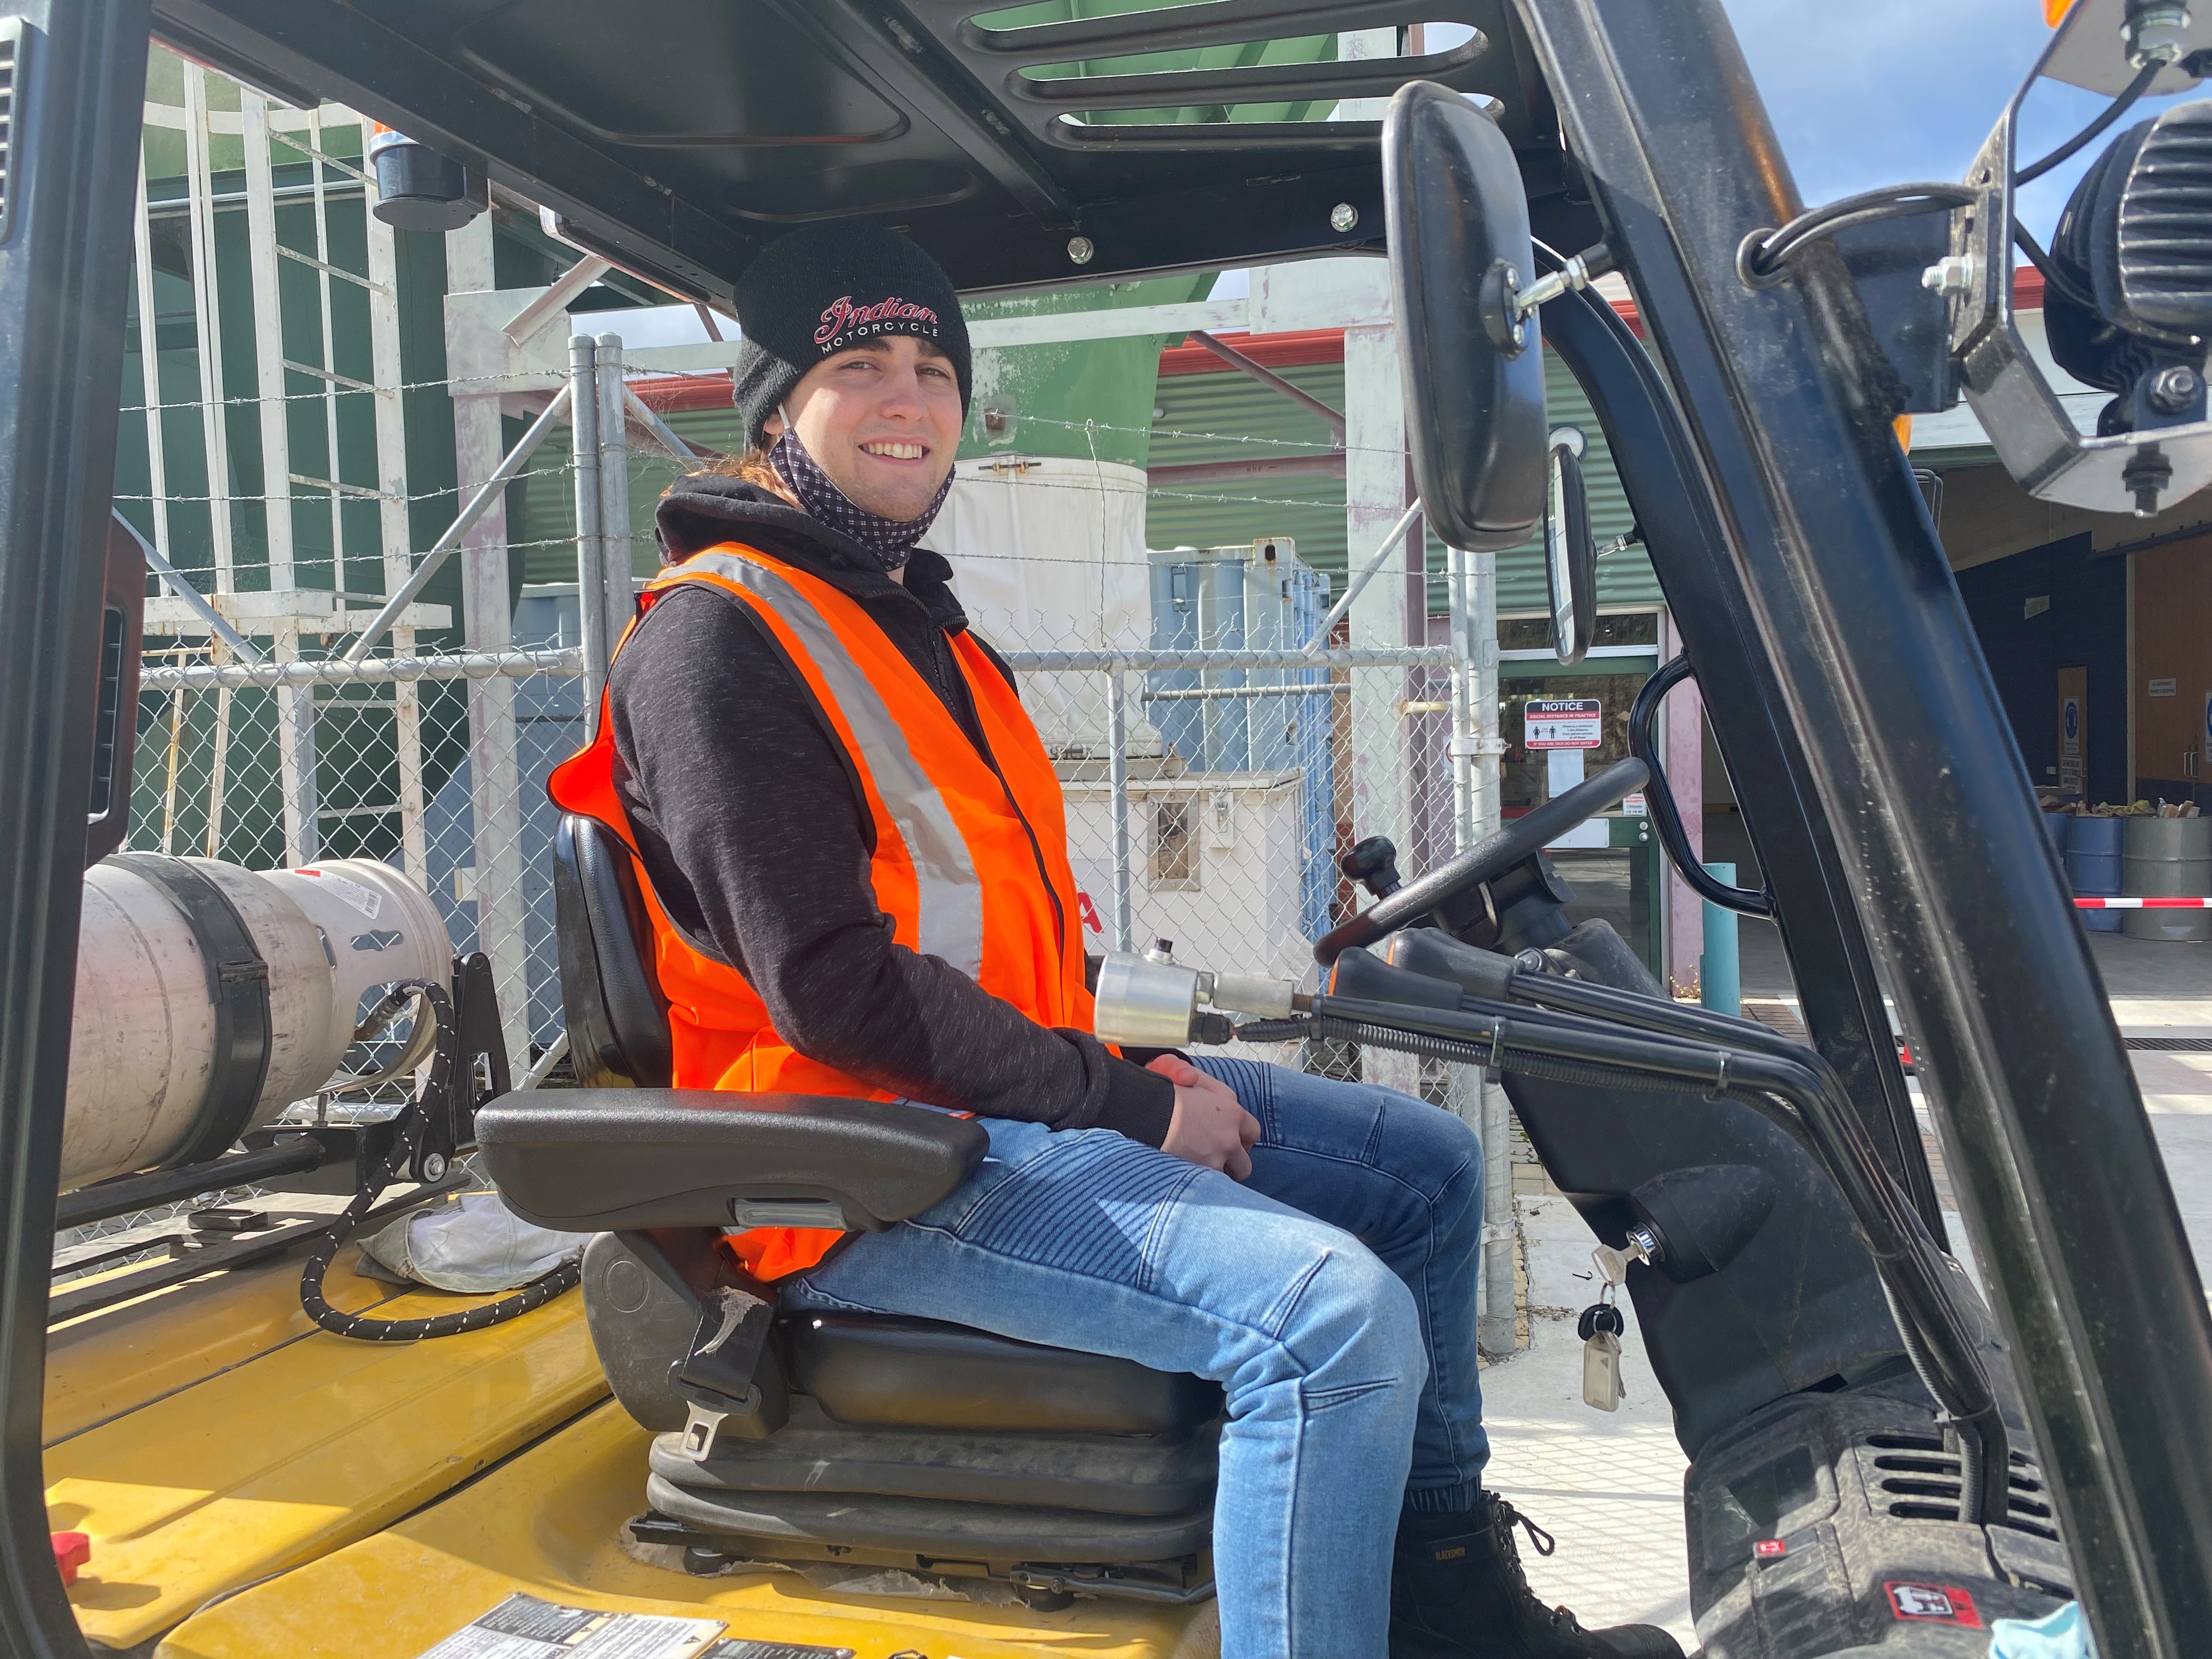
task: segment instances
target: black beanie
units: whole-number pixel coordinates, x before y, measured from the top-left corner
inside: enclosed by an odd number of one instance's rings
[[[866,337],[902,333],[933,341],[951,362],[959,387],[964,421],[971,392],[971,352],[957,292],[934,258],[904,235],[881,227],[855,222],[828,222],[789,233],[765,248],[743,273],[735,289],[736,315],[744,337],[733,370],[733,403],[743,416],[748,448],[766,447],[764,424],[811,366]]]

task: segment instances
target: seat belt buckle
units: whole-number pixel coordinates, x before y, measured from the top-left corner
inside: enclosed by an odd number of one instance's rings
[[[750,1400],[722,1402],[736,1410],[713,1409],[695,1400],[687,1400],[688,1417],[680,1438],[680,1452],[688,1461],[702,1466],[712,1459],[723,1423],[732,1415],[757,1415],[760,1401],[757,1389],[750,1391]]]
[[[685,1399],[689,1415],[680,1439],[684,1456],[702,1464],[710,1458],[726,1423],[743,1438],[761,1438],[781,1424],[763,1422],[763,1393],[754,1379],[772,1325],[775,1302],[737,1286],[720,1285],[701,1297],[701,1321],[684,1358],[671,1367],[671,1381]]]

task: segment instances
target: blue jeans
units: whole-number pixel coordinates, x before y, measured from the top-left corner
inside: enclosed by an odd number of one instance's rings
[[[1389,1565],[1401,1507],[1442,1512],[1472,1507],[1488,1449],[1481,1423],[1474,1326],[1483,1189],[1480,1144],[1449,1113],[1381,1087],[1328,1080],[1260,1063],[1206,1056],[1194,1062],[1229,1085],[1263,1127],[1247,1184],[1102,1129],[1055,1133],[1034,1123],[989,1119],[990,1155],[951,1198],[882,1234],[864,1235],[784,1289],[787,1306],[854,1309],[955,1322],[1032,1342],[1103,1352],[1219,1381],[1228,1394],[1213,1535],[1224,1659],[1373,1659],[1387,1651]]]

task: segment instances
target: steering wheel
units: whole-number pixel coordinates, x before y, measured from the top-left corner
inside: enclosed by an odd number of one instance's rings
[[[1642,760],[1626,758],[1505,825],[1503,829],[1327,933],[1313,948],[1316,961],[1329,966],[1344,949],[1366,945],[1419,920],[1458,896],[1505,873],[1591,817],[1613,806],[1646,784],[1650,772]]]

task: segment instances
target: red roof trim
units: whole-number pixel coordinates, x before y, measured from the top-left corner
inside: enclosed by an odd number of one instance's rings
[[[664,376],[629,381],[629,389],[636,392],[641,401],[658,414],[698,411],[709,410],[726,411],[733,410],[732,379],[727,372],[692,375]]]
[[[1275,368],[1341,362],[1345,356],[1342,329],[1322,329],[1255,336],[1247,332],[1224,333],[1214,337],[1266,368]],[[1163,378],[1194,374],[1231,371],[1231,366],[1200,344],[1193,343],[1167,348],[1162,352],[1158,373]]]
[[[1343,331],[1326,329],[1264,335],[1241,332],[1219,334],[1216,337],[1265,367],[1275,368],[1343,362]],[[1189,344],[1168,348],[1161,353],[1158,373],[1162,378],[1190,374],[1234,372],[1231,366],[1201,345]],[[2043,308],[2046,283],[2041,272],[2030,264],[2014,270],[2014,305],[2015,311],[2035,311]],[[1638,307],[1632,299],[1612,301],[1614,311],[1639,337],[1644,331]]]

